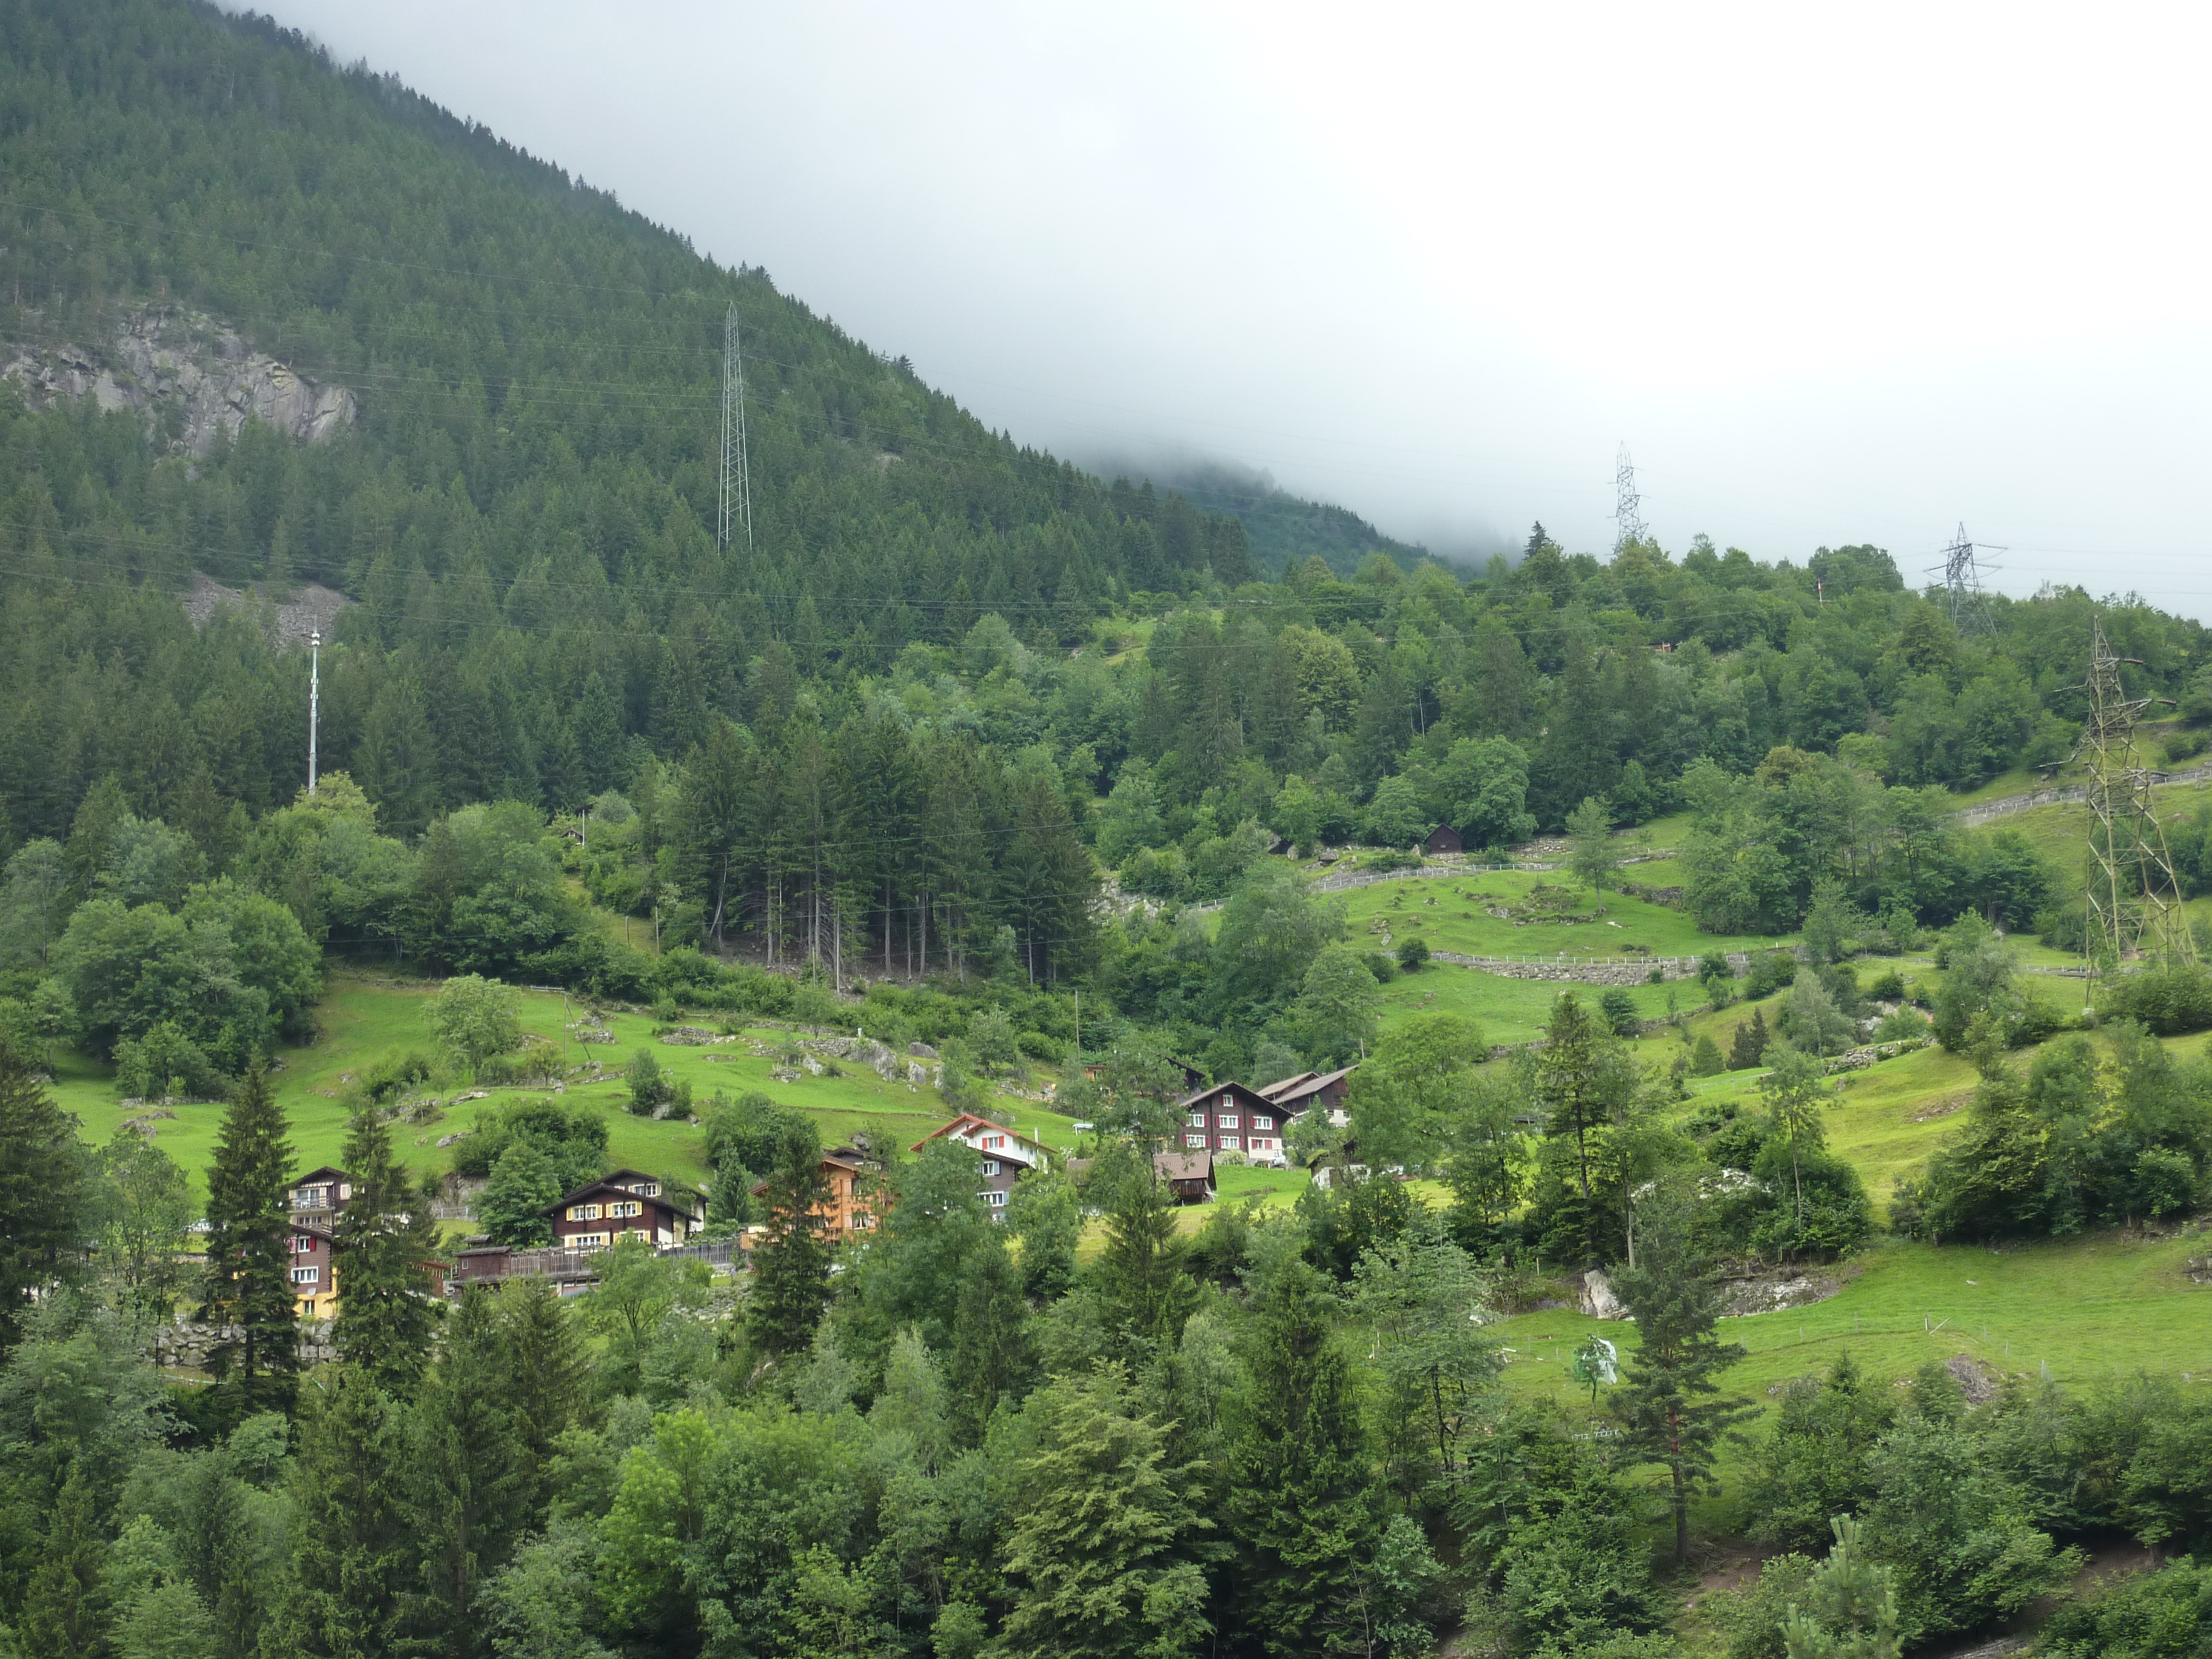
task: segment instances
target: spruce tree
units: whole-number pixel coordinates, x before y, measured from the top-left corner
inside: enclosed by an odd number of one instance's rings
[[[1135,1350],[1133,1358],[1146,1358],[1157,1349],[1172,1350],[1200,1297],[1196,1284],[1183,1269],[1188,1243],[1178,1230],[1174,1200],[1139,1146],[1125,1142],[1108,1154],[1113,1162],[1096,1176],[1093,1186],[1105,1188],[1106,1242],[1091,1276],[1109,1318]]]
[[[291,1471],[294,1520],[288,1529],[293,1571],[289,1651],[313,1659],[366,1659],[398,1651],[408,1598],[421,1581],[409,1488],[413,1470],[406,1453],[404,1411],[362,1370],[343,1365],[318,1375],[316,1386],[303,1391],[304,1413]]]
[[[1030,1380],[1034,1362],[1020,1274],[994,1229],[971,1249],[962,1264],[949,1366],[954,1427],[964,1445],[981,1444],[994,1409],[1017,1401]]]
[[[1729,1069],[1732,1071],[1754,1068],[1761,1063],[1769,1039],[1769,1035],[1762,1009],[1754,1008],[1750,1020],[1740,1023],[1734,1034],[1729,1060]]]
[[[772,1166],[766,1179],[767,1234],[754,1253],[753,1282],[747,1305],[746,1325],[755,1345],[771,1358],[784,1358],[805,1352],[830,1296],[830,1247],[817,1208],[826,1199],[818,1139],[811,1120],[797,1120],[781,1127]]]
[[[1331,1629],[1341,1607],[1354,1600],[1360,1565],[1370,1556],[1379,1525],[1350,1358],[1342,1343],[1328,1281],[1310,1265],[1294,1259],[1274,1267],[1255,1299],[1249,1380],[1240,1401],[1238,1430],[1231,1450],[1225,1517],[1240,1558],[1234,1579],[1240,1617],[1271,1656],[1350,1652],[1356,1647]]]
[[[591,1364],[575,1320],[549,1280],[533,1277],[511,1280],[500,1291],[497,1308],[503,1330],[503,1352],[507,1369],[499,1390],[509,1411],[532,1481],[534,1507],[542,1509],[551,1495],[545,1484],[556,1439],[582,1417],[589,1403]]]
[[[1624,1382],[1609,1403],[1624,1426],[1626,1445],[1639,1460],[1661,1465],[1668,1474],[1678,1562],[1687,1558],[1687,1508],[1691,1493],[1709,1483],[1723,1430],[1753,1409],[1739,1402],[1720,1399],[1717,1374],[1745,1356],[1741,1346],[1720,1342],[1716,1334],[1721,1304],[1717,1285],[1693,1239],[1689,1204],[1683,1193],[1662,1188],[1640,1207],[1638,1265],[1620,1273],[1615,1286],[1638,1326],[1639,1345],[1626,1366]]]
[[[478,1285],[466,1292],[450,1322],[438,1363],[423,1382],[415,1407],[410,1448],[415,1471],[408,1484],[411,1531],[422,1555],[420,1586],[411,1599],[408,1620],[411,1636],[440,1655],[462,1659],[485,1652],[478,1602],[485,1579],[506,1561],[528,1517],[533,1475],[507,1397],[513,1361],[491,1290]]]
[[[1899,1619],[1893,1579],[1888,1569],[1867,1559],[1861,1543],[1857,1518],[1846,1515],[1832,1518],[1835,1543],[1827,1559],[1815,1570],[1806,1586],[1803,1604],[1791,1603],[1782,1630],[1788,1659],[1899,1659]]]
[[[1604,1128],[1634,1088],[1636,1081],[1617,1041],[1583,1006],[1573,991],[1561,992],[1553,1006],[1536,1063],[1536,1096],[1546,1115],[1547,1134],[1573,1139],[1585,1269],[1596,1267],[1600,1261],[1599,1237],[1602,1223],[1592,1187],[1593,1137]]]
[[[71,1468],[48,1521],[46,1542],[22,1594],[21,1633],[26,1655],[85,1655],[96,1651],[106,1613],[100,1578],[110,1550],[99,1523],[88,1458],[80,1458]]]
[[[374,1103],[355,1112],[343,1153],[353,1194],[336,1223],[334,1247],[338,1305],[334,1336],[341,1358],[398,1397],[410,1396],[428,1364],[432,1333],[440,1314],[428,1268],[439,1248],[426,1194],[418,1193],[393,1155],[389,1130]]]
[[[245,1076],[224,1115],[209,1178],[207,1251],[199,1319],[227,1331],[209,1354],[209,1370],[234,1390],[235,1409],[223,1414],[232,1421],[263,1409],[289,1410],[300,1362],[289,1241],[288,1192],[293,1159],[283,1109],[277,1105],[265,1071],[257,1066]]]
[[[1185,1493],[1197,1471],[1168,1463],[1169,1431],[1133,1407],[1125,1370],[1106,1364],[1085,1376],[1061,1378],[1033,1395],[1023,1414],[1035,1449],[1014,1470],[1002,1558],[1013,1604],[1002,1626],[1000,1649],[1008,1659],[1174,1659],[1197,1653],[1212,1628],[1204,1613],[1208,1588],[1197,1556],[1208,1522],[1192,1510]]]
[[[14,1345],[28,1299],[68,1269],[70,1250],[83,1231],[87,1206],[86,1158],[76,1138],[77,1121],[60,1109],[31,1066],[29,1055],[17,1053],[4,1035],[0,1035],[0,1353]]]

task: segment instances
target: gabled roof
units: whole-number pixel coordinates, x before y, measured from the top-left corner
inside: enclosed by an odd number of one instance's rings
[[[1156,1176],[1160,1179],[1171,1182],[1199,1180],[1210,1181],[1213,1178],[1213,1156],[1209,1151],[1166,1151],[1155,1154],[1153,1162]]]
[[[1049,1154],[1050,1149],[1032,1137],[974,1113],[964,1113],[929,1133],[908,1149],[917,1152],[931,1140],[949,1136],[963,1136],[977,1133],[994,1133],[1006,1135],[1022,1147],[1033,1149],[1039,1153]]]
[[[1293,1112],[1302,1109],[1297,1103],[1306,1100],[1346,1078],[1358,1067],[1355,1065],[1326,1074],[1304,1073],[1270,1086],[1261,1093],[1273,1103]]]
[[[592,1194],[601,1192],[621,1194],[623,1198],[635,1198],[673,1210],[689,1212],[689,1205],[678,1201],[674,1194],[681,1193],[687,1199],[691,1196],[690,1189],[635,1170],[622,1170],[589,1182],[566,1194],[548,1207],[549,1211],[562,1208]],[[659,1182],[664,1190],[659,1197],[635,1192],[621,1182],[623,1177],[648,1182]]]
[[[348,1172],[335,1166],[325,1165],[293,1178],[287,1183],[290,1188],[314,1183],[325,1178],[337,1182],[350,1182],[350,1177]]]
[[[1264,1107],[1273,1103],[1262,1091],[1259,1091],[1240,1083],[1228,1081],[1210,1085],[1189,1096],[1179,1104],[1178,1110],[1189,1108],[1201,1102],[1225,1094],[1241,1097],[1255,1105]]]
[[[1307,1070],[1261,1086],[1258,1091],[1264,1097],[1272,1100],[1283,1091],[1291,1089],[1317,1076],[1316,1073]]]

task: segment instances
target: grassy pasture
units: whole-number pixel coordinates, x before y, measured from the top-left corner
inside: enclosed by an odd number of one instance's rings
[[[617,1071],[636,1049],[649,1047],[665,1071],[691,1084],[698,1106],[718,1091],[732,1095],[756,1090],[816,1118],[826,1143],[873,1125],[914,1140],[951,1115],[933,1089],[884,1082],[866,1066],[840,1066],[844,1076],[802,1076],[789,1083],[772,1078],[777,1050],[798,1035],[786,1029],[748,1028],[738,1042],[684,1048],[656,1042],[650,1017],[617,1012],[607,1016],[614,1044],[582,1046],[568,1039],[563,1022],[581,1013],[580,1006],[556,994],[525,992],[519,997],[524,1028],[550,1042],[565,1042],[571,1064],[596,1058]],[[345,1081],[386,1056],[434,1048],[422,1009],[434,988],[420,982],[337,978],[317,1011],[318,1040],[285,1051],[276,1080],[301,1169],[338,1159],[345,1133]],[[610,1155],[618,1163],[696,1181],[706,1176],[702,1133],[682,1120],[653,1121],[628,1114],[619,1080],[568,1085],[565,1097],[602,1109],[610,1123]],[[435,1122],[393,1124],[396,1151],[416,1175],[444,1174],[452,1155],[434,1145],[441,1137],[471,1127],[507,1100],[546,1093],[537,1087],[491,1090],[487,1099],[447,1105]],[[72,1056],[62,1066],[56,1092],[64,1109],[77,1114],[88,1139],[105,1141],[138,1109],[125,1109],[117,1099],[109,1068]],[[173,1118],[151,1124],[159,1144],[203,1184],[224,1109],[208,1103],[175,1107]],[[988,1108],[1002,1120],[1059,1147],[1074,1141],[1069,1120],[1032,1102],[1000,1094]],[[428,1091],[450,1103],[465,1086],[450,1079]]]

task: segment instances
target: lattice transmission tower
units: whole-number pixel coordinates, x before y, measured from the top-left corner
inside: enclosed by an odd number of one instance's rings
[[[721,408],[722,422],[717,544],[726,550],[734,531],[741,531],[749,551],[752,544],[752,520],[746,444],[744,398],[740,331],[737,308],[732,301],[726,316]]]
[[[1617,454],[1615,517],[1617,523],[1616,553],[1629,542],[1644,540],[1647,531],[1640,513],[1640,497],[1636,488],[1635,471],[1627,445],[1621,443]]]
[[[1961,522],[1953,543],[1944,550],[1944,564],[1941,567],[1949,617],[1960,635],[1992,633],[1994,626],[1983,590],[1976,547]],[[1935,567],[1928,574],[1936,574]]]
[[[2087,692],[2089,708],[2075,756],[2090,769],[2087,802],[2091,816],[2085,870],[2088,915],[2085,948],[2093,1000],[2097,978],[2133,958],[2194,961],[2197,953],[2166,842],[2153,806],[2153,775],[2136,750],[2134,733],[2138,714],[2158,698],[2128,698],[2122,682],[2121,667],[2141,661],[2115,656],[2097,622],[2094,623]]]

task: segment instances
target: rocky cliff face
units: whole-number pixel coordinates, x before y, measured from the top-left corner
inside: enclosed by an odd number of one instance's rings
[[[0,377],[15,382],[35,407],[58,398],[94,398],[104,410],[129,410],[147,416],[173,434],[173,449],[196,458],[205,454],[221,431],[234,437],[250,416],[302,441],[319,441],[351,423],[356,413],[354,394],[343,386],[315,383],[267,354],[251,349],[234,330],[207,315],[172,306],[148,305],[124,311],[99,343],[11,347],[0,362]]]

